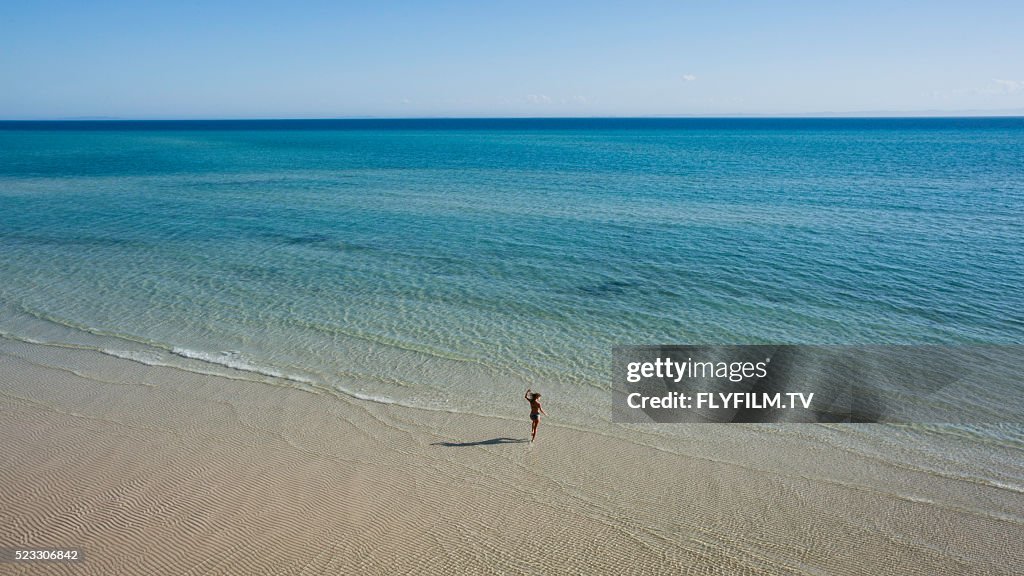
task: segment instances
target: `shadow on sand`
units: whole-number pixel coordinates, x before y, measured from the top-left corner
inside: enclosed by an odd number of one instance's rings
[[[503,437],[499,437],[486,440],[469,442],[436,442],[431,444],[449,447],[465,447],[487,445],[491,445],[515,443],[524,443],[529,441],[526,439],[519,439]]]

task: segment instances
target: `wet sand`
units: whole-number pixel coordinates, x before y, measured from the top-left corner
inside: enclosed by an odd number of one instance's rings
[[[933,475],[748,427],[741,437],[712,425],[700,427],[701,445],[670,450],[660,443],[638,444],[635,436],[596,433],[561,426],[554,414],[542,424],[536,445],[528,444],[528,418],[518,420],[419,410],[136,363],[90,351],[2,341],[0,353],[0,547],[82,548],[86,560],[72,564],[3,564],[4,574],[831,574],[1013,574],[1024,564],[1024,496],[1019,491]]]

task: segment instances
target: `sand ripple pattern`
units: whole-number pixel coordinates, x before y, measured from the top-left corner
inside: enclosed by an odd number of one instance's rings
[[[865,462],[901,490],[881,491],[862,478],[822,477],[809,466],[778,472],[720,441],[720,459],[636,444],[545,422],[538,445],[523,443],[527,422],[404,408],[286,387],[266,386],[139,363],[90,350],[57,349],[20,342],[0,343],[0,509],[0,543],[13,546],[72,546],[86,549],[87,562],[71,565],[1,565],[3,574],[180,574],[198,576],[225,574],[846,574],[1009,574],[1024,563],[1024,507],[1019,492]],[[802,441],[793,436],[764,434],[761,459],[783,458]],[[837,469],[853,456],[824,443],[811,457]]]

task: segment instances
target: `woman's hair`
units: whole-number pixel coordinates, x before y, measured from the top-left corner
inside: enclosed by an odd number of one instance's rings
[[[535,392],[532,394],[532,398],[535,400],[541,397],[541,393],[537,392]]]

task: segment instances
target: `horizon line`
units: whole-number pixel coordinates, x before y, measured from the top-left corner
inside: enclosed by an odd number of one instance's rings
[[[659,119],[917,119],[940,118],[1024,118],[1024,109],[988,112],[976,111],[948,112],[931,111],[918,113],[875,111],[859,113],[819,113],[797,114],[748,113],[684,115],[661,114],[657,115],[599,115],[577,116],[476,115],[388,116],[357,115],[349,116],[299,117],[276,116],[256,117],[140,117],[90,116],[27,118],[0,118],[0,122],[193,122],[216,121],[223,122],[242,121],[326,121],[371,120],[391,121],[406,120],[577,120],[600,119],[642,120]]]

